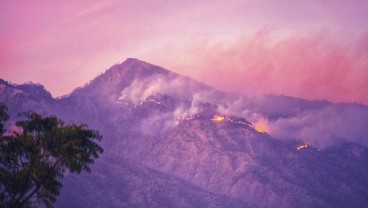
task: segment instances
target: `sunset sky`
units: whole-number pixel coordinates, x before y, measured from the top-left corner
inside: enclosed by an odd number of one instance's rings
[[[69,1],[37,0],[32,1],[6,0],[0,2],[0,78],[19,84],[30,81],[43,84],[55,97],[69,93],[75,88],[81,86],[114,64],[121,62],[131,56],[193,78],[222,90],[253,95],[266,93],[281,94],[311,99],[325,99],[336,102],[360,102],[368,105],[368,1],[364,0],[234,0],[220,1],[212,0],[200,1],[196,0],[176,1],[145,0],[97,1],[87,0]]]

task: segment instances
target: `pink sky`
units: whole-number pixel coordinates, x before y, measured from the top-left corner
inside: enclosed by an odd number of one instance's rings
[[[262,0],[194,1],[161,1],[157,0],[137,1],[54,1],[42,0],[28,1],[6,0],[0,2],[0,77],[14,83],[23,83],[29,81],[42,83],[55,96],[63,95],[84,84],[117,62],[121,62],[131,56],[163,67],[194,78],[222,90],[251,94],[260,94],[269,93],[290,95],[310,99],[325,99],[336,102],[360,102],[368,104],[368,34],[368,0],[317,0],[307,1],[285,0]]]

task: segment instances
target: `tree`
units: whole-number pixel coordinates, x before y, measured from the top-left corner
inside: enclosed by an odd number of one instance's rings
[[[0,137],[4,132],[4,126],[3,122],[4,122],[9,119],[9,115],[7,113],[7,108],[4,104],[0,103]]]
[[[43,117],[37,113],[21,113],[27,119],[16,122],[16,126],[20,127],[21,131],[15,131],[8,135],[4,135],[2,130],[0,137],[0,207],[10,207],[14,208],[23,207],[32,207],[43,204],[47,207],[52,207],[59,193],[62,186],[60,181],[66,172],[76,173],[87,172],[91,171],[90,166],[103,150],[96,142],[102,138],[97,131],[88,129],[86,125],[65,124],[64,122],[53,116]],[[6,112],[6,107],[0,107],[0,124],[9,118]]]

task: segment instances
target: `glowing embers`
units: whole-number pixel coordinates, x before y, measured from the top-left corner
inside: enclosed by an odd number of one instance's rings
[[[265,129],[259,126],[254,126],[254,129],[258,132],[262,133],[266,133]]]
[[[211,120],[214,121],[219,122],[224,120],[225,118],[226,117],[219,115],[214,116]]]
[[[177,125],[184,121],[187,121],[192,120],[198,118],[199,118],[199,114],[197,114],[193,116],[187,116],[189,117],[182,118],[178,116],[177,119],[176,125],[177,123]]]
[[[221,115],[217,115],[215,116],[210,120],[216,122],[226,121],[236,124],[244,125],[252,128],[261,133],[266,133],[266,130],[263,128],[259,126],[254,126],[250,123],[245,122],[240,120],[234,120],[228,117],[226,117]]]
[[[265,119],[261,118],[257,120],[252,126],[253,129],[260,133],[268,133],[270,131],[270,127],[268,121]]]
[[[159,105],[163,104],[162,103],[156,100],[150,98],[145,100],[144,100],[139,103],[139,104],[134,106],[134,108],[138,108],[136,107],[141,106],[146,103],[153,103]]]
[[[298,145],[297,150],[299,150],[309,147],[309,145],[308,144],[304,144],[299,146]]]
[[[154,103],[158,105],[161,105],[161,102],[157,101],[153,99],[147,99],[145,100],[140,102],[140,106],[141,105],[148,102]]]

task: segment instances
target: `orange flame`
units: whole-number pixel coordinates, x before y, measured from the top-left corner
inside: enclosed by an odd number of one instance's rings
[[[299,146],[298,145],[297,150],[301,150],[301,149],[309,147],[309,145],[308,144],[304,144]]]
[[[256,131],[261,133],[265,133],[269,132],[270,128],[269,127],[268,121],[265,119],[262,118],[260,119],[253,124],[252,126]]]
[[[225,117],[220,115],[216,115],[218,116],[214,116],[211,120],[213,121],[217,121],[217,122],[221,121],[225,119]]]
[[[255,126],[255,128],[254,126],[255,130],[261,133],[265,133],[266,132],[263,128],[259,126]]]

